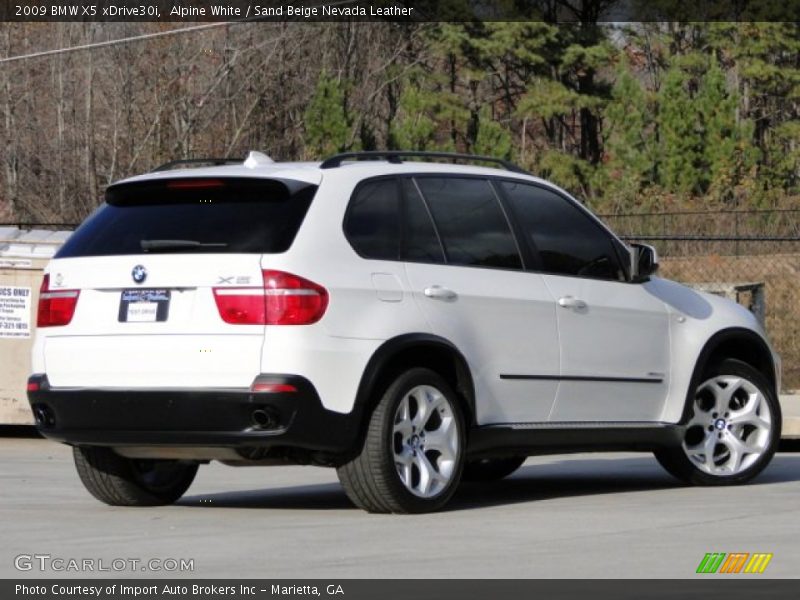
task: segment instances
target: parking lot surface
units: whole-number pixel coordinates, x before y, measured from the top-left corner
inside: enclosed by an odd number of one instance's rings
[[[752,485],[730,488],[686,488],[667,475],[648,453],[582,454],[531,458],[513,477],[497,483],[463,485],[445,512],[420,516],[370,515],[350,505],[332,470],[312,467],[233,468],[214,463],[202,467],[193,486],[177,505],[159,508],[113,508],[98,503],[84,491],[74,471],[70,448],[40,439],[0,438],[0,577],[82,577],[88,573],[16,570],[15,556],[41,554],[57,558],[102,560],[107,567],[113,559],[193,559],[192,573],[106,572],[101,575],[133,577],[188,576],[196,578],[243,577],[274,578],[545,578],[692,577],[707,552],[763,552],[775,555],[763,575],[741,577],[800,577],[800,453],[781,453]]]

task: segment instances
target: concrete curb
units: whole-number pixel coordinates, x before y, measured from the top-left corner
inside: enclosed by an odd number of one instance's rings
[[[782,439],[800,439],[800,394],[792,394],[790,395],[780,395],[780,401],[783,417]]]

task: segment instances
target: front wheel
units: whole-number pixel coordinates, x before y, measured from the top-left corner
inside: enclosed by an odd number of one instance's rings
[[[775,452],[780,439],[781,423],[780,405],[772,387],[760,372],[742,361],[727,358],[709,370],[690,398],[689,417],[680,447],[658,450],[654,456],[667,471],[685,482],[697,485],[733,485],[751,480],[767,466]]]
[[[338,476],[349,498],[358,506],[370,512],[381,513],[417,513],[435,511],[444,506],[456,490],[463,467],[465,442],[464,419],[457,397],[447,382],[435,372],[422,368],[413,368],[396,377],[383,395],[371,416],[362,449],[354,459],[337,469]]]
[[[115,452],[109,447],[73,447],[73,455],[78,474],[85,488],[97,499],[112,506],[154,506],[172,504],[184,494],[194,479],[199,466],[195,463],[188,463],[172,460],[150,460],[125,458]]]

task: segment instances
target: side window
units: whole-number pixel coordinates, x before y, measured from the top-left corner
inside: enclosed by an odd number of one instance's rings
[[[445,250],[448,264],[515,269],[522,269],[522,261],[508,223],[493,189],[487,180],[450,177],[419,177],[417,181],[430,209]]]
[[[395,260],[399,259],[400,241],[400,196],[397,182],[393,178],[367,182],[359,186],[351,200],[344,226],[345,234],[352,246],[360,256],[370,259],[387,260]]]
[[[611,236],[568,200],[551,191],[535,186],[518,183],[502,182],[502,186],[509,198],[522,228],[538,251],[543,272],[612,280],[625,280]]]
[[[408,261],[440,264],[445,262],[442,247],[428,212],[414,182],[409,178],[404,178],[401,184],[403,188],[405,199],[405,228],[403,258]]]

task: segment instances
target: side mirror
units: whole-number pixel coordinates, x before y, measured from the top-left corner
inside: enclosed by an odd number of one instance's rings
[[[632,281],[637,282],[647,281],[649,277],[657,272],[659,267],[658,256],[656,249],[652,246],[646,244],[636,243],[631,244],[633,264],[633,272]]]

